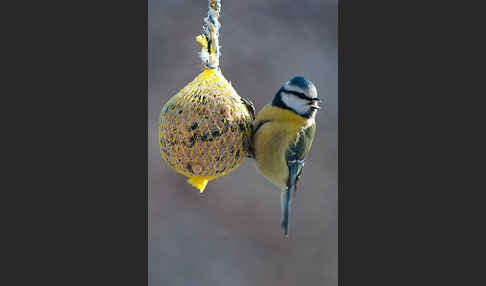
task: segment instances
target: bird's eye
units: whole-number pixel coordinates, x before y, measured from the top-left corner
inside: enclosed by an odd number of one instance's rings
[[[304,99],[309,100],[309,97],[304,94],[304,93],[296,91],[285,90],[285,92],[292,94],[300,98]]]

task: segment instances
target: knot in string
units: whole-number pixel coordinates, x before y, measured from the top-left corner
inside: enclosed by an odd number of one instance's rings
[[[196,40],[202,45],[202,49],[200,53],[200,58],[201,58],[203,67],[207,69],[217,69],[219,66],[220,46],[219,45],[219,30],[221,25],[218,20],[220,15],[221,7],[221,0],[208,0],[208,16],[204,20],[204,27],[203,29],[204,35],[199,35]]]

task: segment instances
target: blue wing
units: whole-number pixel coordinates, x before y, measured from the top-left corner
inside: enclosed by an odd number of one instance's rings
[[[289,172],[289,176],[286,188],[281,191],[281,227],[285,235],[288,236],[291,202],[291,191],[293,187],[296,192],[296,186],[302,172],[304,165],[304,161],[311,147],[315,133],[315,123],[299,133],[292,144],[290,144],[286,154],[286,159]]]

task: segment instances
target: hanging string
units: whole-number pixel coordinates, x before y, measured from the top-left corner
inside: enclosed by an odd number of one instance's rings
[[[208,16],[204,20],[204,35],[199,35],[196,40],[202,45],[202,49],[200,53],[200,58],[201,58],[203,67],[210,69],[217,69],[219,66],[220,46],[219,45],[219,30],[221,25],[218,20],[220,15],[221,7],[221,0],[208,0]]]

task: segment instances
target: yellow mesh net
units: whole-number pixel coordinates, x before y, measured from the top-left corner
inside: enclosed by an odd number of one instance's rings
[[[247,155],[246,147],[249,143],[251,132],[251,118],[247,107],[242,103],[241,99],[232,86],[224,77],[219,69],[206,69],[167,102],[163,107],[161,112],[159,130],[160,151],[162,156],[170,167],[189,178],[188,182],[197,188],[202,192],[208,181],[224,175],[237,168]]]
[[[169,166],[185,176],[189,177],[188,182],[202,192],[205,188],[209,180],[225,175],[238,167],[247,155],[247,147],[250,142],[252,120],[248,109],[229,82],[224,77],[219,68],[219,43],[218,39],[220,24],[218,20],[221,8],[220,0],[208,0],[208,15],[205,19],[204,35],[198,36],[197,41],[201,44],[202,48],[200,55],[204,71],[169,100],[163,107],[161,111],[158,134],[161,154]]]

